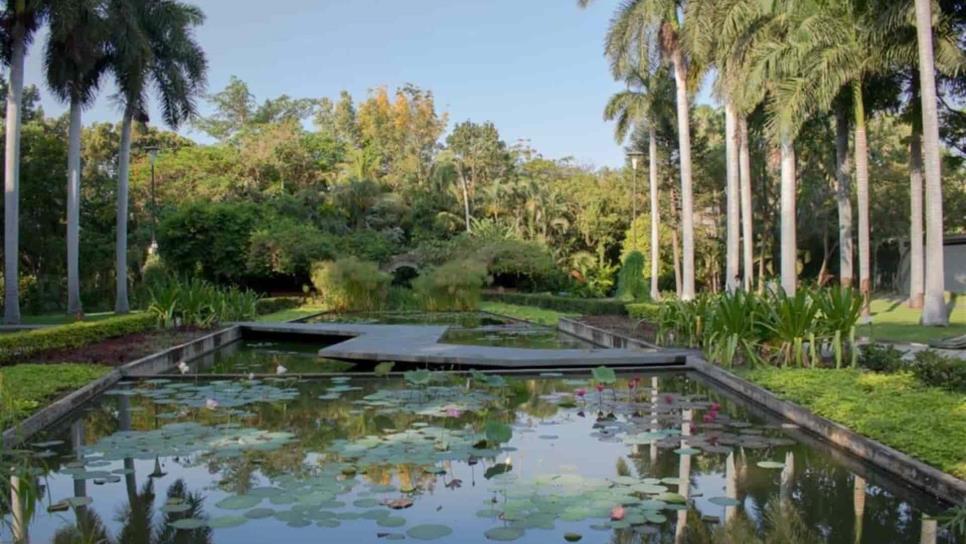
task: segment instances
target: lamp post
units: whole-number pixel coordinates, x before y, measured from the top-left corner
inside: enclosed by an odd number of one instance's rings
[[[156,196],[155,173],[155,163],[161,147],[152,145],[145,148],[149,158],[151,175],[151,184],[150,188],[151,192],[152,224],[151,231],[151,243],[148,250],[150,256],[157,253],[158,245],[156,240],[157,218],[157,205]]]
[[[638,243],[636,232],[637,208],[637,174],[639,162],[643,156],[643,152],[635,150],[627,151],[627,156],[631,162],[632,170],[632,227],[633,247],[636,251]]]

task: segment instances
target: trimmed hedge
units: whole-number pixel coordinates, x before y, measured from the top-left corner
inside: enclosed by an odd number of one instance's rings
[[[76,348],[110,338],[147,331],[156,327],[156,317],[146,312],[137,314],[115,317],[99,321],[74,323],[66,325],[44,328],[23,332],[0,335],[0,365],[16,363],[30,357],[47,351]]]
[[[652,323],[658,323],[659,316],[661,307],[660,303],[650,302],[641,302],[639,303],[631,303],[626,305],[626,309],[629,316],[635,319],[642,320]]]
[[[483,296],[484,300],[524,306],[533,306],[571,313],[586,315],[626,315],[627,311],[623,302],[615,299],[589,299],[554,295],[547,293],[508,293],[486,292]]]
[[[303,298],[294,296],[286,296],[282,297],[271,297],[259,299],[256,303],[256,311],[257,315],[265,315],[285,310],[296,308],[302,305]]]

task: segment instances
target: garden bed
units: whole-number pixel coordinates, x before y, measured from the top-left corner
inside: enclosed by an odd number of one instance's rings
[[[73,349],[65,349],[46,352],[31,358],[31,363],[50,363],[63,362],[99,364],[116,367],[147,356],[173,346],[188,342],[211,332],[210,330],[191,327],[184,327],[176,329],[157,330],[111,338]]]
[[[616,333],[626,337],[651,343],[655,342],[658,330],[656,326],[651,323],[625,316],[617,315],[592,315],[575,318],[580,322],[590,326]]]

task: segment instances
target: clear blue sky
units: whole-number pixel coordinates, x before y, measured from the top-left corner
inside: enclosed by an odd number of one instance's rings
[[[412,83],[435,92],[438,108],[449,113],[450,123],[468,119],[494,122],[508,143],[524,138],[548,158],[575,157],[579,162],[603,167],[622,164],[622,151],[612,138],[612,125],[602,120],[602,110],[608,96],[622,87],[611,79],[602,51],[602,41],[616,0],[599,0],[586,9],[578,9],[575,0],[281,0],[268,3],[251,0],[193,0],[208,16],[197,37],[210,58],[209,92],[221,90],[233,74],[247,82],[258,100],[285,94],[295,97],[336,97],[341,89],[346,89],[359,101],[371,87]],[[110,98],[114,88],[107,84],[84,121],[117,121],[118,110]],[[39,35],[28,58],[27,83],[41,83],[40,50],[46,35]],[[49,115],[58,115],[66,109],[44,91],[43,107]],[[202,135],[181,131],[201,141]],[[202,114],[210,110],[202,104]]]

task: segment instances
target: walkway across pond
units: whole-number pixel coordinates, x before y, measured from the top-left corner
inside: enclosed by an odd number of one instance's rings
[[[640,350],[595,348],[591,349],[538,349],[449,344],[440,342],[449,327],[430,325],[379,325],[340,323],[308,324],[296,323],[242,323],[243,330],[255,334],[310,335],[326,337],[334,343],[318,351],[321,357],[351,361],[387,361],[452,366],[504,368],[549,368],[564,367],[625,366],[684,367],[687,363],[687,356],[694,353],[687,350]]]

